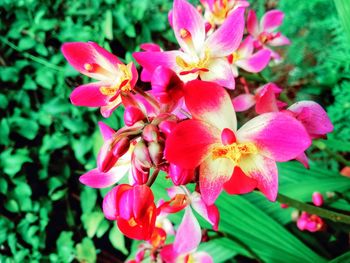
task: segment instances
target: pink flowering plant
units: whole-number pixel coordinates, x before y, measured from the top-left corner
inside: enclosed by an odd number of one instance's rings
[[[175,50],[165,50],[153,43],[146,43],[141,46],[142,51],[133,53],[133,57],[140,66],[139,74],[133,62],[126,63],[94,42],[77,42],[65,43],[61,50],[67,60],[76,70],[92,79],[90,83],[76,87],[69,97],[75,106],[98,107],[103,117],[108,118],[118,107],[124,109],[124,126],[116,131],[103,122],[98,123],[103,141],[97,159],[95,168],[81,175],[80,182],[89,187],[110,189],[103,199],[103,212],[106,218],[115,222],[121,232],[129,238],[141,241],[131,262],[212,262],[214,256],[200,248],[201,243],[209,241],[216,236],[226,236],[220,228],[220,209],[216,201],[225,192],[230,195],[241,195],[258,191],[271,202],[279,201],[293,203],[284,195],[279,200],[279,173],[277,163],[298,160],[308,169],[309,163],[306,152],[314,139],[325,138],[334,128],[324,109],[315,102],[307,100],[288,105],[280,96],[284,88],[267,81],[260,86],[255,86],[248,76],[256,76],[269,65],[283,60],[281,49],[276,47],[289,45],[290,41],[278,30],[284,19],[284,13],[276,9],[266,12],[260,20],[245,0],[226,0],[200,1],[202,6],[195,7],[186,0],[175,0],[169,14],[169,21],[178,44]],[[302,212],[297,222],[299,230],[320,231],[324,225],[320,216]],[[320,195],[316,195],[314,203],[318,207],[322,203]],[[157,192],[161,187],[168,193],[160,198]],[[236,121],[240,114],[244,115],[243,122]],[[173,220],[174,215],[179,214],[178,220]],[[249,115],[242,114],[252,108]]]

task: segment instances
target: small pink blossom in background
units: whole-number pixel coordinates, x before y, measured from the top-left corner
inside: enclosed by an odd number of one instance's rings
[[[312,201],[315,206],[322,206],[324,202],[324,199],[322,194],[318,192],[314,192],[312,196]]]
[[[302,212],[300,216],[297,221],[297,226],[301,231],[305,231],[314,232],[321,231],[324,229],[325,225],[324,221],[318,216],[316,215],[311,215],[306,212]]]

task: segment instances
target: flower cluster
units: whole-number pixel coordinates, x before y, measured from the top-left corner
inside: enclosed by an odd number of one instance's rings
[[[276,162],[284,162],[295,159],[308,166],[308,161],[305,152],[314,138],[325,137],[333,128],[327,115],[320,105],[311,101],[302,101],[289,106],[278,99],[282,89],[273,83],[268,83],[250,93],[245,79],[241,79],[246,92],[238,95],[235,82],[241,74],[258,73],[268,66],[269,62],[280,60],[281,56],[272,48],[289,44],[289,40],[277,30],[283,20],[283,13],[278,10],[267,11],[259,23],[254,10],[247,11],[249,4],[244,0],[202,0],[199,8],[194,7],[185,0],[174,0],[173,8],[169,13],[169,21],[180,47],[176,50],[165,51],[156,44],[146,43],[141,46],[142,52],[134,52],[133,57],[142,66],[141,81],[150,83],[150,90],[144,90],[137,85],[138,75],[134,63],[125,65],[117,57],[93,42],[83,43],[79,42],[65,43],[62,48],[63,55],[75,69],[98,81],[77,87],[71,94],[71,102],[76,106],[100,107],[102,116],[109,117],[116,108],[122,105],[125,109],[124,114],[125,127],[116,131],[100,121],[99,126],[104,142],[97,157],[97,167],[79,177],[82,183],[93,188],[104,188],[114,186],[103,199],[103,211],[107,219],[116,221],[120,230],[129,238],[146,241],[140,246],[134,262],[140,262],[148,256],[154,261],[175,262],[213,262],[208,253],[194,252],[203,238],[201,229],[193,210],[213,226],[214,231],[218,230],[219,214],[215,201],[223,190],[230,194],[243,194],[258,189],[271,201],[275,201],[278,193],[278,173]],[[169,199],[156,201],[151,186],[163,174],[173,185],[168,191]],[[238,129],[236,112],[245,111],[254,106],[257,115]],[[176,231],[166,216],[184,210],[183,220]],[[167,237],[175,235],[173,243],[169,243]]]

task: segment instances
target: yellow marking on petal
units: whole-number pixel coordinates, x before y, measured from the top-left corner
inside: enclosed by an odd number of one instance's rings
[[[90,72],[93,70],[93,66],[91,64],[87,63],[84,64],[84,69]]]
[[[132,63],[127,64],[129,65],[119,64],[118,65],[118,69],[121,75],[121,76],[117,82],[117,83],[108,87],[106,86],[101,86],[99,90],[103,95],[108,96],[113,96],[118,92],[116,91],[120,90],[124,92],[130,92],[132,88],[130,82],[132,78]]]
[[[207,50],[205,50],[204,57],[197,62],[189,62],[185,61],[182,57],[178,56],[176,58],[176,64],[184,71],[190,71],[196,69],[200,70],[207,69],[210,59],[210,52],[207,48]]]
[[[191,38],[191,34],[187,29],[181,28],[179,32],[181,38],[185,40]]]
[[[112,96],[116,93],[117,89],[117,88],[112,86],[112,87],[101,86],[100,89],[99,89],[102,94],[106,96]]]
[[[255,154],[259,152],[257,148],[253,143],[249,142],[247,143],[235,143],[228,145],[219,145],[214,147],[212,151],[212,156],[213,160],[220,158],[227,158],[233,161],[234,164],[237,165],[240,159],[243,155]]]
[[[134,218],[135,217],[133,217],[129,219],[128,222],[131,227],[133,227],[137,225],[137,223]]]

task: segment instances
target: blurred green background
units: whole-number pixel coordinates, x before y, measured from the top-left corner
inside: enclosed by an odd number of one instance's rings
[[[156,42],[164,48],[176,47],[174,36],[168,25],[167,14],[171,7],[171,1],[161,0],[65,0],[40,1],[36,0],[0,0],[0,79],[1,83],[0,102],[0,262],[122,262],[137,246],[122,236],[113,223],[105,220],[101,211],[102,197],[106,191],[99,191],[82,186],[78,181],[79,175],[95,166],[96,155],[101,143],[96,121],[102,120],[98,110],[74,107],[69,103],[69,95],[72,89],[88,79],[74,71],[64,59],[60,51],[61,43],[73,41],[95,41],[118,56],[129,61],[132,53],[143,42]],[[264,71],[262,76],[270,81],[274,81],[284,88],[282,96],[288,102],[305,99],[315,100],[326,108],[335,126],[335,130],[326,141],[316,141],[308,152],[311,160],[311,170],[306,170],[299,164],[293,162],[279,166],[281,179],[280,192],[304,202],[310,202],[313,191],[336,193],[325,202],[328,208],[349,213],[350,179],[338,175],[341,168],[349,166],[350,135],[350,2],[346,0],[255,0],[251,0],[251,5],[261,16],[266,9],[278,8],[287,14],[281,31],[292,40],[292,46],[279,50],[285,53],[285,59],[282,63]],[[237,242],[222,238],[203,244],[202,248],[214,256],[215,262],[254,262],[254,256],[265,262],[320,262],[336,259],[332,262],[350,262],[348,226],[329,222],[327,232],[313,234],[300,232],[292,220],[293,208],[281,210],[278,204],[272,204],[254,193],[249,195],[230,197],[223,195],[219,200],[219,208],[222,212],[221,229],[232,234]],[[122,108],[111,117],[104,121],[116,129],[122,126]]]

